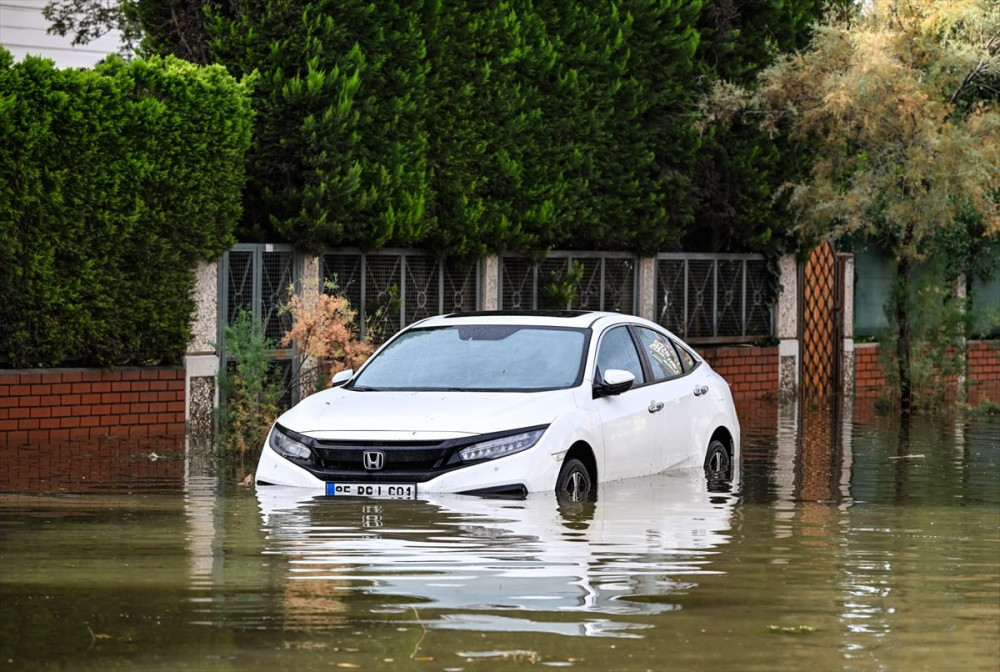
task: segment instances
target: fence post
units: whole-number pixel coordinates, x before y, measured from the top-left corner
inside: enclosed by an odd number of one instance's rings
[[[316,292],[321,293],[325,290],[321,270],[321,257],[303,252],[295,251],[293,264],[297,264],[296,271],[299,278],[295,289],[301,297],[307,292]],[[295,382],[292,387],[292,402],[294,403],[310,394],[316,390],[318,370],[318,362],[312,357],[301,358],[296,350],[293,356],[293,361],[291,371],[291,380]],[[351,308],[357,310],[356,305]]]
[[[498,309],[499,303],[499,258],[495,255],[485,257],[481,261],[481,285],[480,306],[482,311],[494,311]]]
[[[218,379],[220,360],[216,342],[218,332],[219,274],[220,263],[199,261],[196,271],[196,281],[194,293],[196,311],[191,327],[192,335],[185,352],[185,418],[190,445],[201,448],[207,448],[214,437],[215,410],[219,404]]]
[[[656,321],[656,300],[657,284],[656,271],[657,257],[640,257],[638,261],[637,287],[638,303],[638,316],[652,321]]]
[[[779,261],[780,277],[779,281],[780,287],[777,309],[777,336],[779,340],[779,400],[786,401],[797,399],[798,390],[799,360],[800,353],[798,315],[798,265],[794,255],[783,255]]]
[[[842,277],[843,287],[841,288],[843,305],[842,314],[842,325],[839,325],[842,330],[842,364],[841,368],[842,380],[837,382],[842,386],[842,396],[850,403],[845,408],[853,408],[853,402],[855,391],[855,346],[853,337],[854,323],[854,280],[855,270],[853,254],[839,253],[837,258],[842,266]]]
[[[969,349],[967,339],[963,333],[959,338],[959,346],[963,354],[963,363],[962,368],[955,381],[956,387],[955,392],[957,401],[965,404],[968,400],[967,386],[969,369]],[[954,298],[958,300],[959,305],[963,306],[962,311],[964,313],[968,296],[967,285],[967,277],[965,273],[960,273],[954,281],[952,293]]]

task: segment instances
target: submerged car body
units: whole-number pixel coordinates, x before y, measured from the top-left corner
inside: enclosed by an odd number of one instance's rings
[[[335,496],[414,498],[421,493],[441,493],[514,495],[553,490],[576,499],[591,495],[599,483],[658,473],[673,468],[704,467],[710,480],[728,482],[739,459],[740,427],[728,384],[704,360],[673,334],[652,322],[616,313],[566,311],[555,313],[479,313],[438,316],[414,324],[399,332],[343,383],[307,398],[277,419],[263,448],[255,478],[258,486],[280,485],[310,488]]]

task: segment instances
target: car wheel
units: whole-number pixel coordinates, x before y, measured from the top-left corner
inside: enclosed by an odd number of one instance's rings
[[[591,474],[580,460],[570,459],[565,461],[558,477],[556,487],[556,496],[569,501],[584,501],[590,498],[594,489]]]
[[[706,477],[710,485],[729,483],[732,480],[733,470],[732,460],[729,452],[723,443],[717,439],[713,439],[710,444],[707,451],[704,466]]]

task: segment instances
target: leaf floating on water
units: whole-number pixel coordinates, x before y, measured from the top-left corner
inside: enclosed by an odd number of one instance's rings
[[[791,626],[783,626],[769,625],[766,632],[780,634],[806,634],[818,631],[813,627],[805,625]]]

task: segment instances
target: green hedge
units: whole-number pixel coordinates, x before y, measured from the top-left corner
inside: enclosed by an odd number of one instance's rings
[[[680,0],[612,4],[557,0],[542,4],[521,0],[469,4],[355,0],[293,0],[242,6],[234,16],[228,5],[212,5],[205,29],[212,60],[238,75],[256,70],[263,74],[254,94],[258,130],[249,156],[245,214],[238,236],[245,242],[289,242],[313,251],[349,243],[369,249],[385,246],[421,246],[452,257],[551,247],[617,249],[651,252],[674,247],[695,216],[690,177],[700,137],[688,121],[698,95],[696,58],[700,1]],[[151,44],[167,50],[178,46],[160,34],[175,27],[164,14],[144,17]],[[142,0],[138,4],[151,11],[162,5]]]
[[[126,62],[113,57],[91,70],[59,70],[50,61],[29,56],[16,64],[8,51],[0,50],[0,288],[0,356],[15,366],[75,364],[110,366],[128,364],[178,362],[189,339],[196,260],[216,258],[233,243],[233,230],[241,215],[245,152],[249,146],[252,120],[248,82],[238,83],[221,66],[199,67],[170,57]]]

